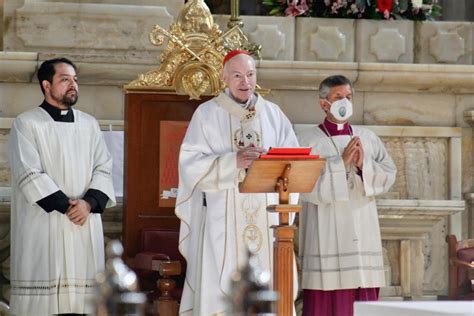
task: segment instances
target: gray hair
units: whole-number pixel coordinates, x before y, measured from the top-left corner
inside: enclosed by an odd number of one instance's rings
[[[354,89],[350,80],[344,76],[342,75],[336,75],[328,77],[321,82],[319,88],[319,96],[322,100],[327,98],[330,91],[333,87],[345,85],[349,85],[353,94],[355,93]]]

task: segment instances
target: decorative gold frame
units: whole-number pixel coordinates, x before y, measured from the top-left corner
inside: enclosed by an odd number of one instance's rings
[[[176,22],[170,25],[169,32],[156,24],[149,36],[151,43],[156,46],[163,45],[166,37],[168,42],[160,57],[161,64],[159,68],[140,75],[124,87],[126,91],[140,90],[174,91],[178,94],[190,95],[190,99],[199,99],[203,95],[216,95],[223,90],[225,85],[221,78],[222,64],[226,52],[235,49],[244,49],[250,51],[257,59],[261,59],[261,46],[250,42],[237,24],[223,34],[215,22],[209,9],[203,0],[190,0],[185,5],[178,17]]]

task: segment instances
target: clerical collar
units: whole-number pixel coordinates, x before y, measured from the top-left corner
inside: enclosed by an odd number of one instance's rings
[[[350,135],[353,135],[352,128],[348,122],[346,122],[342,124],[338,124],[330,121],[326,118],[323,123],[319,125],[320,129],[328,136]]]
[[[50,104],[45,100],[44,100],[40,107],[47,111],[54,121],[71,123],[74,122],[74,117],[73,110],[71,109],[66,110],[62,110]]]
[[[253,109],[255,105],[257,100],[257,96],[254,94],[244,103],[242,103],[238,101],[234,98],[230,92],[229,88],[226,88],[224,91],[229,97],[243,108],[247,110],[249,110]]]

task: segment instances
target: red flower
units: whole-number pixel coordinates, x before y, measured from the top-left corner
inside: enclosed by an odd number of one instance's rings
[[[382,13],[385,13],[385,11],[391,12],[392,8],[392,0],[377,0],[378,11]]]

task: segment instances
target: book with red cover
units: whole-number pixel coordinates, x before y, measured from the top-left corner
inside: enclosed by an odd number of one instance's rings
[[[311,151],[311,147],[291,148],[273,148],[271,146],[267,154],[270,155],[310,155]]]
[[[311,155],[311,147],[302,147],[300,148],[270,148],[266,154],[259,155],[261,159],[319,159],[319,155]]]

